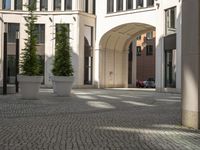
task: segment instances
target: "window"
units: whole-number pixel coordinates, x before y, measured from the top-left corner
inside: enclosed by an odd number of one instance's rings
[[[93,14],[97,13],[96,12],[96,0],[93,0]]]
[[[19,31],[19,24],[15,23],[8,23],[8,43],[15,43],[16,41],[16,32]]]
[[[136,40],[141,40],[141,35],[138,35],[136,38]]]
[[[154,5],[154,0],[147,0],[147,7],[155,6]]]
[[[153,55],[153,46],[151,45],[147,45],[146,48],[146,55],[148,56]]]
[[[36,5],[37,1],[35,0],[29,0],[29,5],[33,4],[34,2],[35,4],[34,8],[36,11]]]
[[[165,11],[166,21],[166,26],[165,24],[166,28],[166,35],[172,34],[176,33],[176,29],[175,25],[176,19],[176,8],[175,7],[170,9],[169,9]]]
[[[146,35],[146,39],[148,40],[153,39],[153,32],[147,32]]]
[[[89,26],[85,26],[84,35],[85,35],[84,40],[84,84],[92,84],[93,78],[93,27]]]
[[[60,25],[62,24],[56,24],[56,33],[59,32],[60,28]],[[70,31],[69,29],[70,28],[69,24],[65,24],[66,27],[67,25],[68,30],[69,32],[68,33],[66,33],[69,37],[69,33]]]
[[[23,6],[22,1],[23,0],[15,0],[14,5],[14,9],[17,10],[22,10],[22,4]]]
[[[85,0],[84,9],[84,11],[88,13],[88,9],[89,11],[88,6],[88,0]]]
[[[72,0],[65,0],[65,10],[72,10]]]
[[[137,46],[136,48],[137,54],[137,56],[141,56],[141,46]]]
[[[47,11],[48,9],[48,0],[40,0],[40,11]]]
[[[7,74],[8,80],[6,81],[10,84],[14,84],[15,83],[16,69],[16,57],[17,56],[13,55],[8,54],[7,59],[7,66],[8,64],[7,69]]]
[[[54,0],[54,10],[59,10],[57,11],[61,10],[61,0]]]
[[[176,51],[175,49],[173,50],[166,50],[165,53],[165,87],[176,88]]]
[[[37,43],[45,43],[45,25],[43,24],[36,24],[36,29],[37,39]]]
[[[128,60],[131,61],[132,61],[133,58],[132,49],[133,46],[132,43],[129,45],[128,54],[128,58],[129,56]]]
[[[117,11],[122,11],[123,9],[123,0],[117,0]]]
[[[3,0],[3,7],[2,8],[6,10],[10,10],[11,8],[11,0]]]
[[[137,0],[136,3],[136,8],[140,8],[143,7],[143,0]]]
[[[132,9],[133,9],[133,0],[126,0],[126,8],[127,10]]]
[[[107,0],[107,13],[111,13],[114,12],[114,0]]]

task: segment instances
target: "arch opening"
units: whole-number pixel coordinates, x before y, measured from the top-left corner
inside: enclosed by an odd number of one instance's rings
[[[132,46],[132,56],[131,60],[133,61],[131,65],[133,65],[131,67],[135,69],[133,71],[132,69],[131,78],[131,86],[134,87],[136,86],[136,40],[135,40],[138,35],[141,35],[150,31],[155,31],[155,27],[152,26],[147,24],[137,23],[131,23],[127,24],[124,24],[116,27],[105,33],[102,37],[99,44],[100,51],[99,60],[99,67],[100,65],[99,72],[100,72],[99,77],[99,86],[103,88],[108,87],[121,88],[125,88],[129,87],[130,81],[129,73],[130,74],[129,70],[130,66],[129,62],[130,58],[130,43]]]

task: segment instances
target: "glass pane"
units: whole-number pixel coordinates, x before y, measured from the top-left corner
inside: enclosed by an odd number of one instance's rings
[[[15,0],[15,10],[22,10],[22,0]]]
[[[154,5],[154,0],[147,0],[147,7],[155,6]]]
[[[176,33],[176,24],[175,26],[176,18],[176,8],[171,8],[167,10],[166,9],[165,15],[166,25],[165,23],[166,35],[168,35]]]
[[[16,32],[19,31],[19,24],[13,23],[8,23],[8,43],[15,43],[16,41]]]
[[[107,0],[107,13],[110,13],[114,11],[114,0]]]
[[[143,0],[137,0],[137,3],[136,8],[140,8],[143,7]]]
[[[36,24],[36,29],[37,39],[37,43],[45,43],[45,25],[43,24]]]
[[[122,11],[123,9],[123,0],[117,0],[117,11]]]
[[[3,0],[3,9],[10,10],[11,8],[11,0]]]
[[[72,0],[65,0],[65,10],[71,10],[72,8]]]
[[[16,61],[16,56],[14,55],[8,55],[7,58],[8,67],[7,68],[7,74],[8,78],[7,83],[12,84],[16,83],[15,82],[16,70],[16,65],[15,67]]]
[[[30,5],[34,3],[35,3],[35,7],[34,5],[35,8],[33,9],[36,9],[36,0],[29,0],[29,5]]]
[[[54,10],[61,10],[61,0],[54,0]]]
[[[165,86],[168,87],[175,88],[176,86],[176,50],[168,50],[170,51],[166,51],[165,54]]]
[[[40,10],[43,11],[48,10],[48,0],[40,0]]]
[[[126,9],[133,9],[133,0],[127,0],[126,6],[127,4]]]

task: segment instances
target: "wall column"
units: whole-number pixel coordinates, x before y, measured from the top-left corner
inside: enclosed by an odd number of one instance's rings
[[[183,1],[182,2],[182,124],[185,126],[194,128],[199,129],[200,127],[200,1],[198,0],[185,0]],[[192,14],[191,12],[192,9]]]
[[[136,47],[136,41],[135,39],[132,43],[132,87],[136,87],[137,75],[137,62]]]

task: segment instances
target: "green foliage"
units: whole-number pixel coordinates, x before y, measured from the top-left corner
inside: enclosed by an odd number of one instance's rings
[[[36,0],[33,0],[31,4],[26,6],[29,12],[28,16],[25,16],[24,18],[26,22],[25,27],[26,25],[26,29],[25,31],[27,35],[27,37],[25,40],[25,47],[23,50],[21,58],[20,67],[23,75],[27,75],[31,76],[36,75],[40,75],[40,67],[41,69],[38,58],[36,54],[37,48],[36,50],[37,36],[35,24],[36,20],[37,22],[37,17],[34,13],[36,4]]]
[[[71,49],[69,41],[69,31],[68,26],[65,25],[67,24],[60,24],[57,32],[56,33],[56,48],[54,61],[53,65],[53,69],[52,71],[55,76],[73,76],[73,69],[71,61]]]

